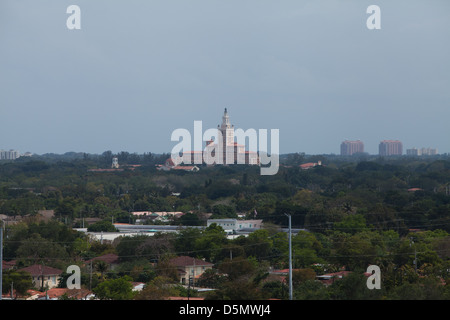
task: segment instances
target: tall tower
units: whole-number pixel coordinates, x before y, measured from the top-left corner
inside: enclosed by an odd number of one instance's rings
[[[118,158],[116,157],[115,156],[112,160],[112,165],[111,167],[115,169],[119,168]]]
[[[229,164],[234,163],[235,159],[234,144],[234,125],[231,125],[230,122],[228,112],[226,107],[224,113],[222,117],[222,123],[220,126],[218,125],[219,134],[221,134],[222,140],[222,149],[221,151],[223,155],[223,164]]]
[[[243,164],[241,163],[256,165],[260,165],[258,152],[254,151],[246,151],[245,146],[235,141],[234,125],[231,125],[227,109],[226,107],[222,119],[222,123],[217,126],[217,135],[221,137],[222,142],[219,139],[206,141],[206,144],[204,156],[204,161],[208,164]]]
[[[225,107],[224,114],[222,117],[222,123],[219,130],[220,130],[221,134],[222,134],[224,147],[228,146],[229,145],[234,145],[234,125],[231,125],[229,120],[229,116],[226,108]],[[226,150],[225,147],[224,150]]]

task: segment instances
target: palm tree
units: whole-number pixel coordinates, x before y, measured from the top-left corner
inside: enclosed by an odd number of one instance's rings
[[[108,269],[108,265],[105,261],[101,260],[98,260],[95,264],[95,269],[99,272],[101,273],[101,279],[103,282],[104,278],[104,274],[107,270]]]

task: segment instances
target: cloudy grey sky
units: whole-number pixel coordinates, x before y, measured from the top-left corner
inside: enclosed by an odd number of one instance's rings
[[[231,120],[236,128],[280,129],[280,153],[305,152],[309,154],[338,153],[340,144],[344,139],[362,139],[367,152],[377,154],[380,139],[400,139],[405,147],[436,147],[441,153],[450,152],[450,1],[446,0],[338,0],[69,0],[1,0],[0,8],[0,149],[16,149],[40,154],[49,152],[62,153],[69,151],[99,153],[108,150],[115,152],[170,152],[176,143],[170,140],[172,131],[180,127],[193,131],[193,120],[202,120],[204,129],[216,127],[220,122],[224,108],[228,108]],[[381,30],[368,30],[366,8],[373,3],[381,7]],[[66,7],[76,3],[81,9],[81,30],[68,30]]]

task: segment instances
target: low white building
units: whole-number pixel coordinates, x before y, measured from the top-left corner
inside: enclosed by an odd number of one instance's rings
[[[262,225],[262,220],[242,220],[230,218],[228,219],[208,219],[207,221],[207,225],[208,227],[212,224],[214,223],[221,227],[227,232],[237,231],[243,229],[260,229]]]

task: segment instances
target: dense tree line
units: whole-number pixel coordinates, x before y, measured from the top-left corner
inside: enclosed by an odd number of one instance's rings
[[[283,157],[278,175],[261,177],[258,166],[201,167],[199,172],[158,171],[155,165],[163,163],[168,155],[136,154],[106,152],[99,156],[89,155],[43,156],[0,163],[0,214],[22,218],[24,222],[6,227],[4,257],[16,260],[20,266],[43,263],[64,269],[69,264],[79,264],[104,253],[116,253],[121,261],[119,267],[112,272],[100,264],[94,266],[95,277],[89,276],[92,270],[84,269],[82,281],[86,287],[97,288],[98,295],[103,297],[107,284],[121,288],[127,287],[121,279],[146,282],[149,288],[139,296],[126,295],[120,298],[148,299],[171,294],[196,294],[181,287],[166,285],[176,283],[176,274],[167,261],[175,255],[187,255],[210,261],[216,266],[201,278],[199,283],[216,289],[207,299],[238,299],[287,298],[286,283],[271,280],[270,270],[287,268],[288,262],[287,234],[280,229],[287,226],[286,214],[291,214],[293,226],[302,230],[293,236],[293,264],[296,271],[294,279],[295,297],[299,299],[448,299],[450,210],[450,160],[446,156],[382,158],[366,156],[355,158],[294,154]],[[90,227],[92,231],[111,231],[111,221],[133,223],[132,211],[183,211],[186,215],[168,222],[175,225],[206,226],[205,213],[210,213],[212,218],[236,218],[239,213],[251,218],[264,219],[264,228],[244,237],[228,239],[224,231],[215,225],[203,229],[187,228],[176,234],[157,234],[153,236],[123,237],[113,243],[100,244],[73,230],[83,218],[101,218],[100,222]],[[374,291],[366,289],[364,271],[371,263],[382,267],[382,290]],[[343,269],[352,271],[351,275],[327,287],[314,280],[316,275]],[[137,164],[141,166],[119,172],[92,172],[88,169],[110,167],[112,156],[117,156],[121,164]],[[49,222],[38,222],[37,211],[55,210],[55,218]],[[307,170],[299,169],[299,164],[320,160],[323,164]],[[19,276],[11,272],[11,279]]]

